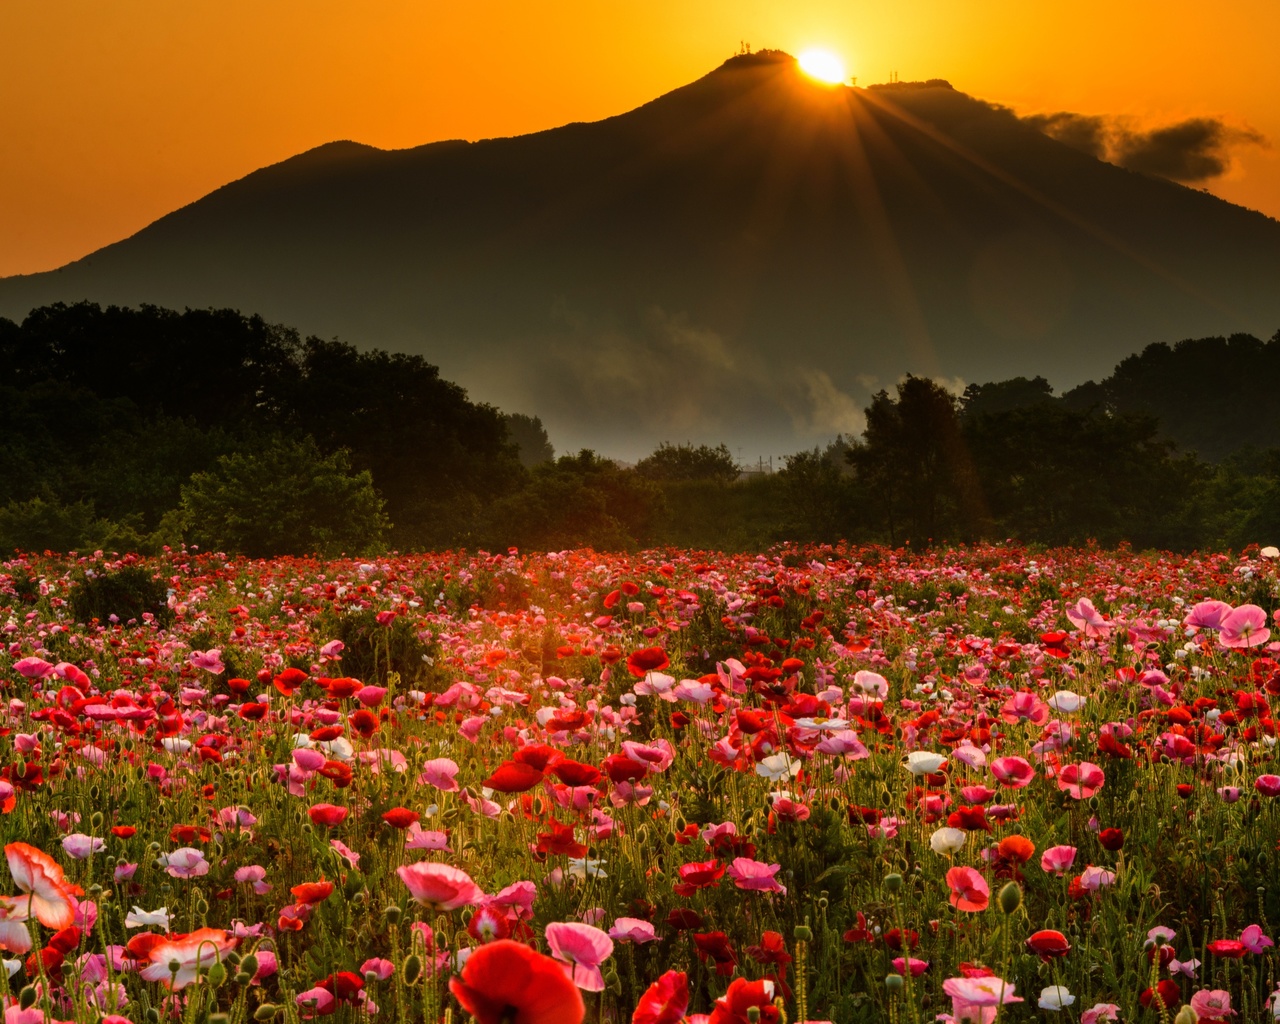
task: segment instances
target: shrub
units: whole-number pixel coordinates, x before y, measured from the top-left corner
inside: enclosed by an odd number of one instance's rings
[[[88,622],[95,619],[105,624],[114,614],[121,623],[142,622],[144,614],[150,613],[160,625],[168,625],[173,617],[167,603],[167,588],[164,581],[153,577],[149,571],[139,566],[128,566],[120,569],[94,575],[84,574],[72,585],[69,596],[69,604],[73,617],[79,622]]]

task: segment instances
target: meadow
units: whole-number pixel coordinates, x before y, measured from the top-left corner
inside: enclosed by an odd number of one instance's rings
[[[375,1020],[535,1024],[832,1021],[1258,1021],[1280,1016],[1274,943],[1279,917],[1280,766],[1272,701],[1280,696],[1280,565],[1275,548],[1185,555],[987,545],[925,551],[839,545],[730,556],[687,550],[452,553],[345,560],[251,560],[181,549],[155,557],[29,555],[0,564],[2,727],[0,937],[5,1024]]]

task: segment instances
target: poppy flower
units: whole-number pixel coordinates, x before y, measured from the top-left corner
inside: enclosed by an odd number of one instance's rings
[[[1062,768],[1057,777],[1058,788],[1077,800],[1087,799],[1093,796],[1104,786],[1105,774],[1097,765],[1087,762],[1078,764],[1069,764]]]
[[[272,681],[276,689],[284,696],[292,696],[296,689],[309,678],[307,673],[297,668],[290,667],[275,676]]]
[[[1178,983],[1170,979],[1165,979],[1160,981],[1155,988],[1147,988],[1139,996],[1140,1002],[1144,1007],[1148,1007],[1155,1003],[1157,992],[1159,996],[1159,1001],[1166,1009],[1174,1007],[1180,1002],[1181,992]]]
[[[1065,956],[1071,948],[1069,942],[1061,932],[1054,930],[1041,930],[1034,933],[1025,941],[1029,950],[1039,956],[1046,962],[1052,959]]]
[[[614,942],[603,930],[587,924],[575,922],[553,922],[546,925],[545,936],[553,957],[565,962],[565,969],[577,987],[585,991],[603,992],[605,985],[600,965],[613,954]]]
[[[678,866],[678,871],[681,881],[673,886],[676,893],[682,896],[690,896],[699,889],[717,886],[726,869],[725,865],[715,860],[703,862],[692,862]]]
[[[752,1008],[757,1008],[759,1013],[758,1020],[762,1024],[776,1024],[779,1018],[779,1011],[773,1002],[775,986],[769,979],[750,981],[738,977],[730,985],[727,993],[715,1002],[708,1024],[746,1024],[750,1018],[748,1012]]]
[[[670,665],[670,660],[665,650],[657,646],[635,650],[627,658],[628,671],[637,678],[642,678],[651,671],[660,671]]]
[[[299,904],[313,905],[317,904],[328,898],[334,890],[333,883],[323,880],[318,882],[308,882],[292,887],[290,891]]]
[[[715,962],[717,975],[731,976],[737,964],[737,957],[725,933],[720,931],[705,933],[694,933],[694,943],[700,960],[704,962],[709,959]]]
[[[395,807],[382,814],[382,820],[393,827],[399,829],[405,829],[420,820],[419,813],[405,807]]]
[[[597,767],[572,760],[565,759],[556,763],[551,769],[558,779],[566,785],[574,787],[595,785],[602,777],[602,773]]]
[[[678,1024],[683,1020],[689,1001],[687,976],[684,972],[669,970],[652,983],[640,998],[632,1017],[632,1024]]]
[[[1098,835],[1099,844],[1105,849],[1112,852],[1120,850],[1123,846],[1124,842],[1124,834],[1122,829],[1115,827],[1110,827],[1101,830]]]
[[[318,803],[308,808],[308,815],[313,824],[327,826],[334,826],[343,822],[349,814],[349,808],[325,803]]]
[[[586,1013],[580,992],[557,961],[521,943],[510,940],[498,940],[481,946],[473,951],[459,974],[450,978],[450,990],[465,1010],[475,1018],[477,1024],[581,1024]]]
[[[525,792],[542,782],[544,776],[541,770],[530,765],[515,761],[506,761],[486,780],[481,784],[486,788],[505,793]]]
[[[1213,955],[1227,959],[1242,959],[1248,951],[1242,942],[1235,940],[1222,939],[1209,942],[1206,947]]]
[[[1006,756],[991,761],[988,766],[992,773],[1003,786],[1010,788],[1022,788],[1028,785],[1033,779],[1035,775],[1034,769],[1029,762],[1018,756]]]
[[[208,969],[212,964],[222,959],[237,946],[239,940],[222,929],[202,928],[190,933],[181,933],[155,937],[148,944],[146,952],[147,963],[138,971],[143,980],[150,982],[160,982],[172,990],[182,989],[197,979],[199,971]]]
[[[25,913],[35,916],[40,923],[49,928],[60,929],[73,925],[75,916],[74,897],[84,894],[80,887],[66,881],[62,867],[44,852],[26,843],[16,842],[5,846],[4,851],[11,875],[16,885],[28,898],[18,902],[26,904]]]
[[[125,839],[131,838],[135,835],[137,831],[136,827],[130,826],[113,826],[110,830],[112,834],[118,838]]]
[[[976,870],[966,867],[953,867],[946,873],[946,881],[951,890],[950,901],[957,909],[970,912],[979,912],[986,909],[989,904],[990,889],[984,877]]]
[[[465,905],[477,905],[485,895],[467,873],[449,865],[432,862],[420,862],[397,868],[397,874],[406,885],[415,901],[438,911],[450,911]]]
[[[1027,863],[1035,853],[1035,846],[1030,840],[1023,836],[1015,834],[1007,836],[999,842],[997,849],[998,855],[1001,859],[1014,863],[1020,864]]]

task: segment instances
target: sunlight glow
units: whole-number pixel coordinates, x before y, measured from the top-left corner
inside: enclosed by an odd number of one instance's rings
[[[798,59],[799,66],[804,73],[820,81],[830,84],[840,84],[846,80],[846,72],[842,61],[828,50],[811,49],[801,54]]]

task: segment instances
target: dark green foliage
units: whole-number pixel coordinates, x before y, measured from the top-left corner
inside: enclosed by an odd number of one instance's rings
[[[685,481],[705,481],[723,483],[730,483],[738,478],[740,471],[727,446],[722,443],[713,448],[705,444],[697,446],[687,443],[676,446],[664,441],[653,453],[639,461],[635,468],[639,474],[649,479],[666,482]]]
[[[495,503],[489,514],[489,530],[497,547],[507,544],[538,550],[557,550],[585,545],[602,550],[618,550],[654,543],[667,510],[662,492],[656,484],[586,449],[536,468],[526,489]]]
[[[186,536],[204,547],[257,557],[285,554],[318,554],[331,557],[343,552],[354,554],[379,548],[389,526],[368,471],[353,472],[345,450],[325,456],[310,437],[299,441],[276,439],[255,452],[240,452],[220,457],[210,471],[194,474],[182,490],[182,511]]]
[[[448,675],[435,667],[440,652],[437,643],[424,641],[418,634],[410,617],[396,616],[387,626],[379,625],[374,610],[361,610],[345,613],[327,612],[318,619],[317,630],[328,640],[336,639],[343,643],[340,674],[350,676],[370,684],[382,685],[389,672],[397,673],[404,686],[421,686],[445,679]],[[429,686],[440,690],[444,686]]]
[[[555,458],[555,452],[540,418],[536,416],[532,417],[518,413],[508,413],[503,417],[509,441],[516,446],[521,464],[527,469],[531,469],[540,464],[551,461]]]
[[[142,622],[144,614],[150,613],[159,625],[164,626],[171,622],[172,614],[167,604],[167,589],[165,581],[153,577],[150,571],[139,566],[125,566],[116,570],[91,575],[85,572],[70,590],[69,604],[72,615],[77,621],[87,623],[95,619],[105,625],[113,614],[121,623]]]
[[[141,516],[134,514],[117,523],[97,516],[93,501],[63,503],[46,488],[27,501],[10,501],[0,509],[0,554],[6,555],[15,551],[34,552],[47,550],[58,551],[109,549],[116,550],[136,550],[144,541],[139,531]]]

